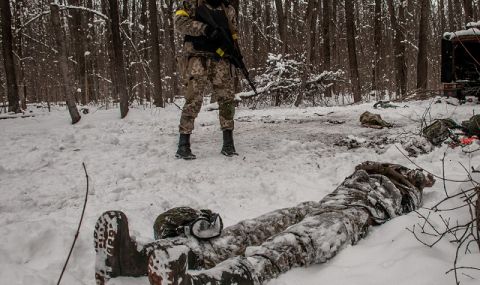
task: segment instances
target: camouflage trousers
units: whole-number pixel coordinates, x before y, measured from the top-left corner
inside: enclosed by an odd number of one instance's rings
[[[204,92],[207,86],[211,84],[213,88],[213,95],[217,101],[219,106],[219,117],[220,125],[222,130],[234,130],[234,120],[235,109],[234,100],[233,79],[231,65],[227,60],[216,60],[212,58],[202,57],[191,57],[188,61],[186,73],[186,89],[184,92],[186,102],[183,108],[180,122],[179,131],[182,134],[191,134],[194,128],[194,122],[200,111],[202,105]]]

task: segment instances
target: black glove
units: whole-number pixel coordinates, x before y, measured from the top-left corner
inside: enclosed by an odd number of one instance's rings
[[[205,29],[205,34],[209,40],[216,42],[220,40],[221,38],[221,32],[220,28],[216,28],[209,25],[207,25],[207,26]]]

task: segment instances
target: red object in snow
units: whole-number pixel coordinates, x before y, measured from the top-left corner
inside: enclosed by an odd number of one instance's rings
[[[475,136],[471,137],[465,137],[460,139],[461,144],[464,145],[470,145],[474,142],[478,140],[479,140],[479,138]]]

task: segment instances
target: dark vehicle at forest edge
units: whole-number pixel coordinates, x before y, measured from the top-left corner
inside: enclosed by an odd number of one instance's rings
[[[461,102],[465,102],[466,96],[476,96],[480,102],[480,22],[468,24],[465,30],[454,32],[449,32],[444,34],[442,40],[442,58],[441,81],[443,84],[443,92],[445,96],[458,98]]]

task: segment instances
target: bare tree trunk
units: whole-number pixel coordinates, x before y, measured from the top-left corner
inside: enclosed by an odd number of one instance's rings
[[[141,0],[141,10],[140,23],[143,28],[142,38],[146,40],[148,37],[148,29],[145,27],[148,27],[148,17],[147,19],[148,5],[147,0]],[[143,80],[142,89],[142,93],[144,93],[140,96],[148,102],[151,102],[151,87],[150,82],[146,82],[144,78]],[[149,58],[149,50],[145,47],[143,53],[144,58]]]
[[[381,21],[382,13],[382,0],[375,0],[374,17],[374,38],[375,54],[373,70],[372,90],[377,95],[380,88],[379,84],[380,82],[379,77],[380,73],[381,52],[382,36],[382,19]]]
[[[306,35],[306,42],[307,50],[305,66],[303,69],[301,89],[300,93],[297,96],[296,100],[294,104],[297,108],[303,102],[304,98],[304,94],[302,90],[304,90],[308,76],[311,70],[312,59],[313,53],[313,42],[312,44],[314,38],[312,34],[314,28],[313,23],[315,20],[316,7],[317,5],[316,0],[308,0],[308,6],[306,12],[306,19],[305,30],[304,34]]]
[[[454,17],[455,25],[455,30],[458,30],[463,28],[464,24],[462,20],[462,5],[460,0],[453,0]]]
[[[118,0],[107,0],[109,1],[111,25],[112,42],[113,46],[113,53],[111,61],[113,65],[113,68],[115,75],[112,79],[113,79],[113,84],[117,94],[118,94],[120,101],[120,106],[121,118],[125,118],[127,116],[129,109],[129,101],[126,82],[124,59],[123,50],[123,45],[120,34],[119,11]]]
[[[65,31],[62,25],[59,9],[59,5],[53,3],[50,5],[51,13],[51,20],[55,38],[57,50],[58,50],[58,63],[60,68],[60,72],[62,77],[62,84],[61,88],[66,100],[66,103],[72,120],[72,124],[76,124],[81,118],[81,117],[76,106],[69,74],[68,65],[68,58],[66,44],[66,38]]]
[[[71,11],[72,16],[70,21],[71,25],[71,36],[73,39],[73,47],[75,55],[76,66],[75,70],[77,81],[79,88],[80,92],[80,102],[84,105],[88,104],[87,92],[86,73],[85,42],[86,40],[85,35],[85,31],[82,25],[82,11],[75,9]],[[69,4],[76,6],[81,6],[81,0],[69,0]]]
[[[264,24],[266,28],[265,29],[265,34],[268,35],[266,41],[266,47],[267,55],[269,52],[273,52],[272,49],[272,41],[270,35],[272,34],[271,31],[271,20],[272,22],[271,15],[271,5],[270,1],[265,1],[265,9],[264,7],[265,15],[265,22]]]
[[[98,64],[97,63],[98,56],[99,57],[94,44],[95,34],[95,29],[93,25],[90,25],[86,30],[86,48],[89,53],[85,53],[86,61],[86,68],[85,72],[87,89],[86,91],[87,103],[93,100],[95,103],[97,100],[97,91],[95,87],[97,80],[95,74]],[[86,23],[91,23],[94,19],[94,15],[90,13],[86,17]],[[86,7],[93,10],[93,0],[87,0]]]
[[[446,24],[445,17],[445,7],[444,0],[439,0],[439,8],[438,6],[440,21],[440,31],[443,35],[443,33],[447,31],[445,31]]]
[[[21,111],[19,103],[19,97],[17,81],[14,62],[13,44],[12,27],[12,21],[11,17],[10,4],[8,0],[2,0],[0,3],[1,14],[2,38],[2,47],[4,64],[6,76],[7,91],[8,101],[8,111],[11,112],[20,113]]]
[[[447,4],[448,6],[448,19],[449,31],[452,32],[456,30],[455,21],[455,15],[453,5],[453,0],[448,0]]]
[[[331,44],[332,32],[331,28],[332,24],[331,5],[331,0],[323,0],[323,14],[322,25],[323,47],[323,70],[328,72],[331,68]],[[329,86],[325,91],[325,97],[331,97],[332,90]]]
[[[27,92],[27,86],[25,76],[25,68],[23,52],[23,36],[21,33],[16,36],[16,50],[18,57],[18,66],[17,64],[19,70],[18,74],[18,78],[20,86],[19,91],[19,97],[21,105],[21,109],[26,110],[27,108],[26,102]],[[15,5],[15,30],[19,30],[22,25],[22,15],[24,8],[24,0],[16,0]]]
[[[395,12],[395,8],[393,0],[387,0],[388,7],[390,15],[391,24],[395,32],[394,39],[394,55],[396,74],[397,95],[400,95],[402,99],[406,96],[407,90],[407,69],[405,57],[405,37],[399,22],[403,23],[405,20],[405,9],[402,4],[399,7],[399,13],[398,20]]]
[[[166,3],[165,8],[161,6],[163,11],[163,15],[165,16],[166,28],[165,26],[166,31],[166,35],[168,42],[169,46],[168,51],[169,49],[168,62],[169,74],[171,86],[171,91],[168,95],[169,102],[173,102],[175,95],[178,95],[179,91],[178,90],[178,76],[176,73],[176,51],[175,44],[174,21],[173,16],[174,12],[173,8],[174,0],[166,0],[165,3]]]
[[[355,103],[359,102],[362,100],[359,74],[358,70],[358,66],[356,50],[355,33],[354,4],[353,0],[345,0],[345,15],[347,34],[347,38],[348,52],[350,75],[352,84],[352,88],[354,100]]]
[[[330,0],[323,0],[323,22],[322,26],[323,30],[323,63],[324,67],[323,70],[330,70],[331,66],[331,49],[330,45],[331,45],[330,41],[331,37],[330,28],[331,23]]]
[[[149,0],[149,14],[150,18],[149,21],[150,33],[150,37],[152,48],[152,58],[153,81],[154,87],[154,102],[155,106],[160,107],[164,107],[164,103],[162,93],[161,71],[160,66],[160,57],[159,38],[157,20],[157,9],[156,0]]]
[[[473,5],[472,0],[463,0],[463,4],[465,13],[466,23],[471,22],[474,20],[473,17]]]
[[[284,9],[283,7],[282,0],[275,0],[276,11],[277,15],[278,30],[279,30],[280,39],[282,42],[282,53],[285,54],[288,52],[287,41],[287,32],[286,13],[284,13]]]
[[[428,45],[428,34],[429,28],[428,24],[430,8],[430,0],[422,0],[421,3],[420,17],[419,34],[418,47],[417,70],[417,89],[426,90],[428,86],[428,57],[427,53]]]

